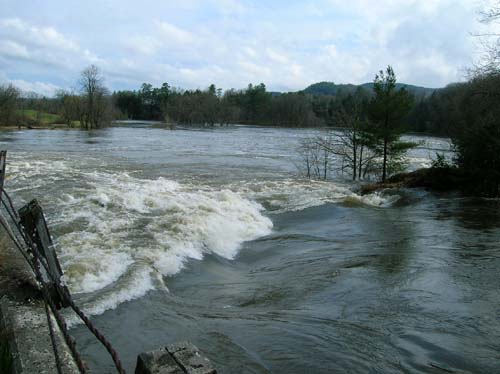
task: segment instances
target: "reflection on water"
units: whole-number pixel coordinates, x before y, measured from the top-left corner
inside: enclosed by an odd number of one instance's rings
[[[497,199],[487,199],[461,198],[457,196],[454,200],[456,201],[450,210],[449,199],[443,199],[439,202],[437,212],[439,219],[446,220],[454,220],[460,225],[467,229],[473,229],[486,230],[498,228],[500,227],[500,201]]]
[[[360,197],[343,179],[325,183],[296,180],[294,149],[300,140],[315,131],[235,127],[212,130],[166,130],[149,128],[143,124],[131,128],[117,127],[95,131],[17,131],[0,133],[0,144],[9,150],[7,189],[15,192],[17,204],[34,196],[42,201],[59,245],[61,260],[71,286],[82,304],[120,352],[129,371],[133,371],[137,353],[180,340],[193,340],[217,365],[222,373],[324,373],[341,372],[364,373],[500,373],[500,276],[499,200],[484,200],[406,190]],[[94,372],[112,372],[112,365],[99,344],[78,324],[72,332]],[[436,150],[449,150],[449,144],[443,139],[423,138],[425,145],[412,153],[413,168],[427,163]]]

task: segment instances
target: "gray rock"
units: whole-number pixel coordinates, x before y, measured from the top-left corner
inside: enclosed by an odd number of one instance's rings
[[[185,372],[179,367],[177,363],[165,348],[161,348],[155,351],[145,353],[141,353],[138,357],[137,363],[135,371],[136,374],[184,374]]]
[[[196,346],[188,342],[181,342],[147,353],[141,353],[138,358],[135,374],[216,374],[217,372],[208,358],[204,357],[200,352]]]

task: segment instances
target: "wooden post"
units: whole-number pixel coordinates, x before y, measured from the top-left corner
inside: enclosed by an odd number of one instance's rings
[[[0,151],[0,197],[1,199],[5,176],[6,164],[6,155],[7,151]]]
[[[37,200],[33,200],[25,206],[19,209],[20,222],[26,233],[37,248],[39,252],[44,258],[47,264],[48,270],[50,274],[46,274],[43,267],[41,268],[44,283],[52,290],[52,295],[58,308],[69,306],[66,301],[65,295],[60,289],[66,287],[61,284],[61,278],[63,274],[60,264],[58,260],[42,209]]]

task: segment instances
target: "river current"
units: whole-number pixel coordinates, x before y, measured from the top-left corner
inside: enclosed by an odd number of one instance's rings
[[[195,343],[223,373],[500,373],[500,201],[468,198],[455,194],[435,194],[420,190],[400,190],[359,196],[356,186],[340,175],[327,182],[308,181],[297,177],[297,144],[318,131],[236,126],[224,128],[163,130],[146,123],[125,123],[119,126],[90,132],[69,130],[9,131],[0,133],[0,147],[8,150],[6,189],[13,195],[18,206],[35,197],[43,204],[68,284],[78,302],[116,347],[129,372],[133,372],[137,354],[185,339]],[[68,314],[78,346],[94,373],[113,372],[113,365],[98,342]],[[436,152],[451,153],[448,140],[429,137],[411,137],[422,144],[409,155],[410,169],[429,165]]]

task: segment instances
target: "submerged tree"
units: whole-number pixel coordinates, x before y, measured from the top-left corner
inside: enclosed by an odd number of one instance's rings
[[[367,132],[370,133],[374,141],[372,148],[382,156],[382,181],[385,181],[388,175],[396,170],[401,163],[404,155],[411,148],[416,145],[413,143],[400,141],[400,138],[404,130],[404,120],[412,106],[413,98],[405,88],[397,89],[396,85],[397,79],[392,67],[388,66],[385,72],[381,70],[375,78],[373,90],[375,95],[371,100],[368,106],[368,114],[371,121],[371,125],[367,127]]]
[[[74,121],[80,120],[79,113],[80,113],[81,99],[78,95],[70,91],[60,90],[56,93],[56,97],[59,102],[60,108],[61,117],[65,123],[69,127],[73,127]]]
[[[353,181],[364,178],[374,170],[375,161],[378,155],[374,150],[373,136],[367,131],[368,123],[365,113],[368,97],[359,92],[350,94],[340,103],[336,112],[333,116],[337,128],[326,130],[326,133],[315,136],[302,142],[299,152],[302,157],[303,166],[313,178],[320,174],[322,179],[326,179],[330,170],[342,173],[349,172]],[[321,165],[319,169],[314,165]]]
[[[367,130],[369,123],[364,111],[367,105],[367,97],[363,95],[363,92],[357,92],[353,95],[348,95],[342,102],[340,108],[335,116],[336,122],[342,129],[334,132],[332,137],[333,141],[331,145],[330,151],[341,158],[341,172],[348,170],[351,174],[353,181],[363,178],[371,169],[377,155],[373,150],[373,138]]]
[[[16,111],[18,104],[20,96],[19,90],[11,84],[7,85],[0,85],[0,123],[6,125],[12,125],[16,120]]]
[[[300,158],[300,164],[297,165],[298,169],[302,172],[304,176],[310,179],[325,180],[328,178],[330,169],[331,153],[325,145],[330,143],[329,134],[326,134],[325,138],[317,138],[315,137],[302,139],[299,144],[298,151]]]
[[[87,129],[92,129],[101,127],[111,121],[112,112],[109,97],[109,92],[103,84],[104,80],[98,67],[91,65],[91,66],[82,71],[79,83],[81,92],[81,100],[79,109],[78,109],[81,126]]]

